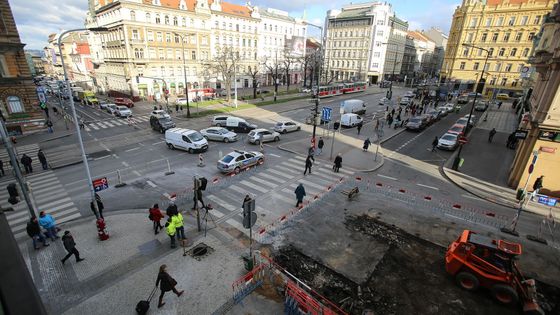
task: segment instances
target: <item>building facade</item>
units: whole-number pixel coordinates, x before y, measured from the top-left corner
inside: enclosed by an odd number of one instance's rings
[[[24,48],[25,44],[21,43],[19,35],[11,10],[8,0],[0,0],[0,17],[1,21],[0,26],[0,111],[5,122],[9,135],[21,135],[43,130],[45,121],[43,113],[39,107],[36,87],[33,81],[30,70],[25,57]]]
[[[404,53],[408,23],[396,17],[391,5],[387,3],[377,2],[344,6],[341,10],[331,10],[327,12],[326,23],[325,64],[327,81],[337,81],[344,80],[365,81],[376,83],[383,78],[392,77],[400,74]]]
[[[414,84],[424,79],[433,77],[436,73],[436,66],[434,56],[436,44],[431,40],[420,32],[418,31],[408,31],[407,36],[407,43],[405,46],[405,58],[403,58],[403,71],[400,72],[406,77],[406,81]],[[405,73],[404,66],[406,66],[407,70]]]
[[[557,38],[560,28],[560,3],[557,3],[549,16],[544,16],[544,23],[541,31],[535,40],[534,53],[529,60],[531,65],[536,68],[537,76],[529,100],[529,111],[525,114],[519,127],[527,132],[527,138],[519,142],[509,177],[509,183],[512,187],[523,188],[529,177],[528,170],[532,163],[534,153],[538,155],[528,187],[531,191],[533,182],[540,175],[545,176],[541,193],[560,197],[560,142],[560,42]]]
[[[533,43],[534,36],[538,33],[543,20],[544,15],[550,12],[555,1],[549,0],[463,0],[462,4],[455,10],[450,32],[441,75],[447,79],[461,83],[474,84],[478,79],[485,61],[486,53],[482,50],[463,46],[462,44],[474,45],[488,50],[489,57],[485,73],[486,83],[482,94],[491,96],[500,93],[507,93],[513,96],[520,94],[522,90],[520,76],[521,70],[528,62]]]
[[[434,75],[441,78],[440,73],[441,72],[445,55],[445,50],[447,46],[448,36],[442,32],[439,28],[432,27],[428,30],[422,32],[422,34],[428,38],[435,43],[434,55],[433,59],[434,67]]]

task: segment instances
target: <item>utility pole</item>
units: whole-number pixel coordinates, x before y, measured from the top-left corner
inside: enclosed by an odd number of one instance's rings
[[[191,34],[186,34],[182,35],[175,32],[173,33],[181,38],[182,46],[182,51],[183,67],[183,71],[185,86],[185,95],[187,107],[187,118],[191,118],[189,102],[188,93],[188,84],[186,70],[185,50],[184,46],[185,40],[188,35],[193,35]],[[200,230],[200,224],[199,226],[199,232]]]
[[[320,34],[321,45],[319,57],[320,58],[318,66],[319,66],[318,72],[318,76],[316,84],[316,95],[314,115],[313,124],[313,129],[311,142],[314,149],[315,148],[316,142],[316,138],[317,118],[320,99],[319,101],[319,94],[321,74],[322,69],[323,57],[324,48],[323,37],[323,27],[309,23],[306,24],[320,29]],[[333,136],[333,143],[334,141],[334,134]]]

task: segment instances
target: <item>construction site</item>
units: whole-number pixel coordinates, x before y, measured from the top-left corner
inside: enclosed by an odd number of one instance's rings
[[[500,233],[498,229],[470,220],[451,219],[433,215],[433,205],[427,206],[412,200],[408,206],[396,207],[386,198],[380,198],[381,189],[373,189],[362,184],[354,182],[334,188],[335,193],[319,199],[289,218],[282,218],[284,224],[260,237],[253,270],[233,284],[234,300],[238,302],[231,310],[229,314],[253,314],[255,309],[294,314],[560,314],[560,256],[556,248]],[[481,245],[494,246],[498,252],[508,254],[523,273],[508,272],[513,288],[518,287],[517,293],[513,292],[515,300],[502,292],[495,292],[498,277],[476,275],[476,286],[456,274],[450,274],[454,261],[450,258],[446,265],[448,246],[453,242],[459,248],[465,245],[467,250]],[[353,198],[347,198],[353,186],[361,187]],[[474,244],[459,244],[462,234]],[[535,293],[529,287],[528,278],[535,279]],[[531,309],[531,297],[538,303],[538,309]],[[521,255],[515,253],[517,243],[522,244],[517,249]],[[468,269],[464,266],[458,266],[463,271]]]

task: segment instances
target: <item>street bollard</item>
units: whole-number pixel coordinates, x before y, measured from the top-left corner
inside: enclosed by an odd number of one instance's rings
[[[175,173],[175,172],[171,170],[170,163],[168,159],[166,160],[167,162],[167,172],[165,172],[166,177],[168,175],[176,174]]]
[[[122,181],[120,170],[117,170],[117,179],[118,183],[114,186],[117,188],[118,188],[126,186],[126,183]]]
[[[198,167],[203,167],[205,166],[204,161],[203,154],[201,153],[200,152],[199,157]]]

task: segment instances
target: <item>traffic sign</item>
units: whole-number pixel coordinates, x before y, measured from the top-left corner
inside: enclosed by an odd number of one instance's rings
[[[556,206],[557,202],[557,199],[555,198],[550,197],[546,196],[539,196],[538,199],[538,203],[546,205],[552,207]]]
[[[108,188],[109,186],[108,181],[106,177],[101,177],[103,178],[94,179],[92,182],[94,187],[94,191],[97,192]]]
[[[332,108],[327,107],[323,107],[322,110],[322,115],[321,117],[323,121],[329,122],[331,120],[332,112]]]
[[[255,201],[256,200],[252,199],[243,203],[243,224],[244,228],[251,228],[256,223],[257,217],[256,213],[254,212],[255,210]]]

